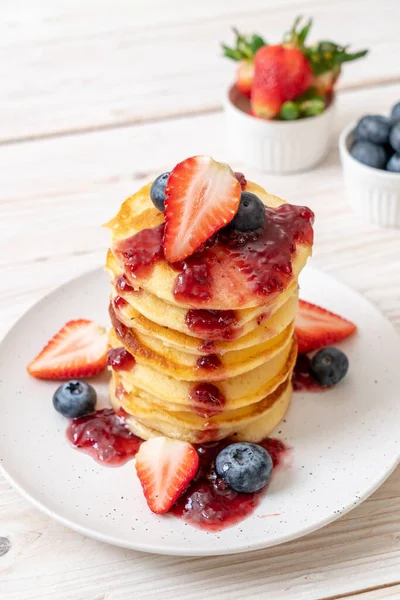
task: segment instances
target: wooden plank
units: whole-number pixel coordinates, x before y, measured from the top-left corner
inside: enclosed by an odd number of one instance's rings
[[[21,2],[0,4],[0,66],[1,90],[0,140],[5,141],[79,130],[126,125],[146,120],[203,111],[218,110],[227,85],[233,77],[233,65],[220,57],[219,42],[231,38],[230,27],[235,24],[244,31],[260,31],[270,40],[277,42],[300,10],[296,0],[277,1],[247,0],[245,8],[242,1],[206,0],[193,4],[178,1],[151,0],[133,5],[129,0],[116,0],[111,11],[107,0],[85,2],[61,0],[55,3],[45,0],[33,3],[23,0]],[[347,65],[341,85],[345,87],[398,80],[400,75],[398,58],[400,51],[397,23],[400,17],[400,4],[395,0],[387,0],[384,8],[374,0],[335,0],[327,3],[308,0],[301,7],[301,11],[315,17],[314,38],[331,38],[343,43],[352,42],[354,48],[368,47],[372,50],[368,59]]]
[[[281,546],[247,554],[197,559],[147,555],[102,544],[68,530],[45,517],[12,492],[5,483],[0,484],[0,533],[11,541],[11,550],[0,559],[1,586],[2,598],[9,600],[37,600],[48,597],[54,600],[122,600],[159,598],[166,600],[207,598],[211,600],[244,600],[274,599],[285,600],[317,600],[325,598],[339,598],[354,591],[377,587],[397,580],[400,567],[400,535],[397,498],[400,481],[399,468],[380,490],[368,501],[335,523],[305,538]]]
[[[326,600],[341,600],[345,598],[349,600],[381,600],[385,598],[390,598],[393,600],[398,600],[400,597],[400,585],[393,585],[389,584],[388,586],[379,587],[373,590],[356,592],[357,593],[344,596],[336,596],[336,598],[326,598]]]

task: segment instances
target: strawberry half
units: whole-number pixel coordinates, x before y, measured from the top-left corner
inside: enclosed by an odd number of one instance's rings
[[[94,376],[106,368],[108,344],[106,330],[95,322],[83,319],[68,321],[61,330],[49,341],[45,347],[27,367],[28,372],[31,376],[41,379],[49,379],[64,380]]]
[[[164,437],[156,437],[150,439],[142,444],[136,456],[136,470],[148,505],[152,512],[159,514],[165,513],[170,509],[187,487],[196,474],[199,463],[198,453],[189,443]]]
[[[172,170],[166,186],[165,217],[166,223],[164,241],[164,250],[166,259],[170,262],[176,262],[184,259],[192,254],[217,231],[231,221],[237,212],[240,200],[241,186],[229,166],[215,161],[207,156],[196,156],[187,159],[180,163]]]
[[[303,354],[317,350],[323,347],[337,343],[345,339],[354,333],[357,328],[353,323],[339,316],[320,307],[302,300],[300,300],[295,320],[295,328],[298,344],[298,352]]]

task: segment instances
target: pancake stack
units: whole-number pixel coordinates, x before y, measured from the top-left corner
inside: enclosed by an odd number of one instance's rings
[[[105,266],[111,277],[110,317],[111,321],[109,365],[111,370],[110,397],[115,411],[123,411],[130,431],[144,439],[162,435],[194,443],[212,442],[230,436],[234,439],[257,442],[267,436],[279,423],[288,409],[292,392],[291,377],[297,355],[294,321],[298,300],[298,277],[311,253],[312,239],[296,235],[290,250],[290,268],[269,291],[256,286],[257,278],[264,266],[262,256],[249,271],[242,259],[241,248],[252,248],[246,237],[235,241],[235,249],[215,239],[186,261],[170,265],[163,256],[164,213],[154,207],[150,199],[150,183],[124,202],[115,218],[108,223],[112,238]],[[256,194],[273,215],[285,203],[249,181],[245,189]],[[305,217],[311,230],[312,219],[310,210]]]

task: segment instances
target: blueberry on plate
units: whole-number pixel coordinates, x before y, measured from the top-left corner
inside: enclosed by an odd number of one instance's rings
[[[354,134],[356,141],[368,141],[377,144],[384,144],[389,141],[390,123],[386,117],[379,115],[369,115],[360,119],[356,126]]]
[[[348,371],[349,363],[347,356],[342,351],[337,348],[332,347],[328,347],[317,352],[312,359],[311,364],[311,371],[312,375],[318,382],[322,386],[329,386],[334,385],[344,378]]]
[[[393,106],[391,113],[391,119],[392,123],[397,121],[400,120],[400,101]]]
[[[361,141],[354,143],[350,151],[351,155],[358,161],[368,166],[373,167],[379,169],[384,169],[387,161],[387,156],[384,148],[373,143],[366,141]]]
[[[244,232],[253,231],[263,226],[265,219],[265,207],[261,200],[254,194],[250,192],[242,192],[241,195],[239,207],[235,216],[231,223],[231,226],[240,231]]]
[[[226,447],[217,455],[215,466],[217,475],[223,479],[230,488],[238,492],[247,493],[253,493],[262,489],[268,482],[271,476],[273,468],[273,464],[272,459],[268,452],[261,446],[251,443],[235,443]]]
[[[392,147],[395,151],[395,152],[400,153],[400,122],[397,122],[392,128],[390,132],[390,135],[389,140]]]
[[[157,177],[153,182],[150,189],[150,196],[152,201],[154,205],[159,211],[163,212],[165,209],[165,191],[167,182],[170,174],[169,172],[165,172]]]
[[[97,395],[95,389],[88,383],[77,380],[71,380],[59,387],[53,395],[53,403],[55,410],[65,417],[73,419],[87,415],[94,412],[96,404]]]
[[[396,153],[392,155],[388,161],[386,168],[387,170],[388,171],[396,173],[400,173],[400,154]]]

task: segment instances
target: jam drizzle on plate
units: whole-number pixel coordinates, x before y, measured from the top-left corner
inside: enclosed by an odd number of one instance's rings
[[[127,427],[125,421],[126,413],[122,409],[119,414],[115,413],[113,409],[104,409],[95,412],[94,414],[71,420],[67,430],[67,438],[74,447],[88,454],[101,464],[109,466],[121,466],[136,455],[143,440],[131,433]]]
[[[216,532],[241,521],[254,511],[258,505],[263,491],[250,494],[240,493],[228,488],[224,481],[217,476],[214,469],[215,458],[222,449],[233,440],[224,440],[214,443],[201,445],[197,447],[200,459],[199,469],[197,475],[188,488],[172,508],[170,512],[181,518],[185,521],[199,528]],[[278,439],[267,438],[259,443],[270,453],[275,469],[282,461],[283,456],[289,449]]]
[[[298,354],[296,362],[293,372],[292,377],[293,390],[296,391],[319,392],[323,392],[331,388],[333,386],[322,386],[313,378],[311,371],[311,360],[306,354]]]
[[[235,440],[226,439],[219,442],[197,445],[200,461],[196,476],[187,489],[171,509],[170,513],[197,527],[211,531],[217,531],[239,522],[252,513],[258,505],[262,491],[251,494],[238,493],[228,488],[223,480],[216,475],[214,467],[215,458],[220,451]],[[130,432],[125,423],[127,414],[122,408],[116,414],[113,409],[104,409],[87,416],[71,420],[67,430],[67,438],[74,447],[88,454],[103,466],[121,466],[136,455],[143,440]],[[288,449],[282,441],[270,437],[259,442],[269,453],[273,461],[274,469],[279,466]],[[195,399],[201,405],[201,397]],[[203,384],[208,386],[215,387],[210,384]],[[204,409],[207,411],[207,402]]]

